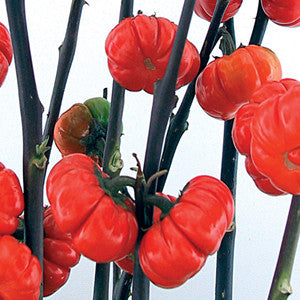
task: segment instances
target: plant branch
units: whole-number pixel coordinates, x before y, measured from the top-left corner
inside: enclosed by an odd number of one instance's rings
[[[259,0],[257,13],[256,17],[255,22],[252,33],[250,39],[249,44],[251,44],[260,45],[264,36],[268,22],[269,19],[264,12],[260,1]]]
[[[126,300],[129,298],[131,285],[132,283],[132,275],[127,273],[124,271],[123,271],[119,279],[116,283],[114,287],[113,296],[113,300]]]
[[[119,155],[120,137],[121,135],[122,119],[124,104],[124,99],[125,91],[117,82],[113,81],[110,112],[105,146],[104,150],[103,165],[103,171],[112,177],[118,175],[121,169],[121,160]],[[108,299],[110,263],[102,264],[97,263],[95,271],[93,300],[104,300]],[[121,0],[119,23],[124,18],[132,16],[133,10],[133,0]],[[117,277],[118,269],[114,266],[114,277]],[[111,160],[117,156],[116,164]]]
[[[117,176],[120,172],[122,167],[122,163],[120,161],[120,157],[119,155],[119,160],[116,165],[112,160],[115,154],[120,155],[120,150],[119,151],[120,143],[121,132],[123,111],[124,105],[124,100],[125,90],[115,81],[113,81],[110,112],[104,151],[103,164],[103,168],[104,172],[108,174],[111,178]]]
[[[232,231],[226,233],[223,239],[217,254],[216,281],[215,299],[232,299],[233,266],[234,254],[234,247],[236,231],[235,217],[233,221],[234,226]],[[233,144],[231,135],[233,120],[224,121],[223,153],[222,156],[221,179],[229,188],[235,201],[236,188],[237,170],[238,154]]]
[[[196,0],[185,0],[170,57],[165,74],[162,80],[158,82],[154,93],[154,97],[147,143],[144,164],[144,173],[146,181],[155,173],[158,172],[163,142],[167,124],[176,101],[175,92],[175,87],[181,59],[194,7]],[[136,198],[136,209],[138,221],[140,225],[138,240],[135,249],[135,258],[133,282],[133,300],[144,300],[149,299],[149,281],[143,273],[139,264],[138,253],[138,249],[143,233],[142,228],[146,228],[150,226],[152,222],[153,211],[153,207],[145,205],[143,197]],[[150,189],[150,194],[154,194],[156,189],[156,184],[157,180],[155,180]]]
[[[116,144],[120,143],[121,130],[122,124],[122,119],[124,104],[124,100],[125,90],[115,81],[113,81],[110,112],[109,121],[107,131],[106,142],[104,151],[103,168],[104,172],[111,176],[117,176],[121,169],[115,171],[111,169],[111,159],[113,155],[116,150]],[[120,22],[125,18],[133,16],[133,0],[121,0],[120,12],[119,21]]]
[[[236,233],[235,218],[233,220],[233,229],[225,234],[217,254],[216,278],[215,295],[215,299],[232,299],[233,269],[234,253],[235,237]],[[237,173],[238,153],[233,143],[231,133],[232,132],[233,120],[229,120],[224,122],[223,144],[223,148],[221,168],[221,180],[227,185],[231,192],[235,202]],[[226,30],[223,40],[221,40],[220,47],[224,55],[230,55],[235,49],[235,42],[234,23],[233,18],[225,22]],[[230,47],[226,47],[226,44],[230,44]],[[224,42],[226,38],[228,43]]]
[[[86,2],[83,0],[73,0],[71,8],[67,27],[63,43],[59,48],[59,57],[57,70],[53,89],[48,113],[43,135],[43,141],[48,137],[48,145],[51,147],[53,140],[53,133],[55,124],[58,118],[65,89],[68,77],[71,67],[75,53],[82,10],[83,6]],[[46,155],[49,160],[51,149],[50,149]]]
[[[22,122],[23,144],[23,179],[24,185],[25,211],[24,217],[25,223],[25,241],[33,253],[39,260],[42,267],[43,263],[43,171],[31,162],[36,156],[36,145],[40,145],[42,141],[42,118],[43,108],[38,96],[31,57],[26,20],[24,0],[6,0],[6,5],[13,47],[18,86],[20,109]],[[42,285],[40,294],[42,295]]]
[[[172,117],[168,128],[165,142],[160,166],[160,170],[166,169],[169,172],[176,150],[183,133],[187,130],[188,126],[187,120],[189,116],[190,109],[195,95],[195,86],[197,75],[194,80],[190,83],[187,89],[181,104],[175,116]],[[226,9],[230,1],[231,0],[218,0],[216,4],[215,10],[206,36],[200,53],[201,65],[198,74],[205,68],[209,60],[210,55],[215,45],[219,27],[223,16]],[[157,190],[162,191],[166,181],[168,174],[167,172],[166,174],[158,179],[158,183]]]
[[[293,196],[292,199],[287,221],[283,238],[275,272],[272,283],[268,298],[268,300],[283,300],[287,299],[290,294],[292,294],[292,289],[290,284],[290,280],[298,242],[299,238],[300,230],[300,196]]]
[[[217,255],[217,270],[215,295],[216,299],[232,299],[233,266],[234,254],[234,245],[236,229],[235,220],[234,218],[234,229],[231,231],[226,233],[223,239]],[[221,180],[225,182],[233,194],[235,200],[236,178],[238,154],[233,144],[231,135],[233,120],[225,122],[224,126],[223,153],[222,161]],[[250,44],[261,44],[266,28],[268,20],[262,9],[261,3],[259,2],[256,19],[250,40]],[[229,23],[230,21],[226,23],[228,31],[234,39],[234,29],[233,22]]]

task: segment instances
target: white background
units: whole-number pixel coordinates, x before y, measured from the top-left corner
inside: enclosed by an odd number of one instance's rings
[[[244,157],[239,156],[237,192],[237,228],[234,275],[234,299],[254,300],[267,298],[268,293],[277,259],[290,202],[291,196],[270,197],[259,191],[244,170]],[[109,32],[118,22],[120,1],[96,1],[90,0],[83,10],[76,54],[66,88],[61,111],[66,111],[73,103],[82,102],[91,97],[101,96],[103,88],[108,87],[110,96],[112,80],[108,70],[104,48],[105,39]],[[26,0],[26,10],[33,62],[39,96],[45,108],[44,119],[47,112],[52,90],[58,59],[58,48],[64,37],[71,1],[61,0]],[[175,157],[164,192],[176,195],[187,181],[198,175],[204,174],[220,177],[220,172],[222,145],[223,123],[206,115],[195,100],[189,119],[189,130],[184,134]],[[22,135],[15,70],[13,62],[7,77],[0,91],[0,108],[1,112],[0,125],[0,161],[15,171],[22,182]],[[123,174],[133,175],[129,168],[136,165],[131,153],[136,152],[142,162],[144,157],[152,100],[152,96],[143,92],[126,92],[126,99],[123,122],[125,134],[122,138],[121,150],[124,163]],[[284,28],[269,22],[263,45],[272,49],[282,62],[283,76],[300,80],[300,28]],[[151,286],[151,300],[170,299],[214,299],[215,255],[208,258],[206,264],[198,274],[179,288],[166,290]],[[93,288],[94,263],[83,257],[79,264],[72,269],[70,278],[65,286],[47,299],[56,300],[61,299],[84,300],[92,298]],[[134,13],[141,9],[145,14],[163,16],[178,24],[183,1],[166,0],[162,1],[139,1],[134,3]],[[257,8],[257,1],[245,1],[235,19],[237,44],[248,44]],[[200,51],[209,24],[194,14],[188,37]],[[298,250],[291,282],[295,292],[289,299],[293,300],[300,299],[300,261]],[[8,26],[5,1],[0,1],[0,21]],[[49,169],[60,159],[60,155],[54,146],[51,157]],[[176,92],[181,101],[185,87]],[[220,55],[219,49],[215,49],[214,55]]]

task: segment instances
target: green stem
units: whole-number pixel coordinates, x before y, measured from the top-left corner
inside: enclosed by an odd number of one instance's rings
[[[272,283],[268,298],[268,300],[285,300],[292,293],[292,289],[290,284],[290,280],[291,276],[300,233],[300,196],[293,196],[289,212],[284,234],[278,259],[275,272]]]

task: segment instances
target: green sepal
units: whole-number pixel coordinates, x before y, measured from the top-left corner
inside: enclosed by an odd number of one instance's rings
[[[86,148],[86,155],[91,156],[96,153],[101,163],[103,159],[106,135],[106,130],[97,119],[93,118],[90,125],[90,134],[81,139],[79,143]]]
[[[119,205],[128,210],[129,209],[125,203],[124,202],[128,197],[127,195],[123,193],[124,188],[128,186],[134,187],[135,183],[135,179],[127,176],[119,176],[112,178],[107,177],[103,177],[103,176],[98,168],[96,162],[94,165],[94,173],[98,180],[99,185],[108,196],[113,199],[114,202]]]
[[[93,118],[97,119],[102,126],[103,128],[107,128],[109,118],[110,108],[110,104],[107,99],[99,97],[95,97],[97,98],[92,98],[85,101],[84,103],[88,108]]]
[[[14,238],[15,238],[20,242],[24,243],[25,241],[24,234],[24,230],[25,226],[24,219],[21,217],[19,217],[18,220],[18,227],[14,233],[12,234]]]
[[[176,204],[164,197],[159,195],[154,195],[148,194],[145,198],[146,203],[157,207],[162,211],[162,215],[163,217],[169,214],[169,212]]]
[[[88,108],[91,113],[93,118],[97,119],[102,126],[102,127],[106,129],[108,125],[110,112],[110,103],[107,99],[100,97],[94,97],[96,98],[91,98],[85,101],[84,103]],[[123,127],[121,124],[121,132],[123,131]]]
[[[236,49],[235,43],[229,32],[227,31],[226,26],[223,26],[219,28],[218,33],[222,38],[221,38],[219,47],[223,54],[224,55],[229,55],[233,53]]]
[[[45,140],[39,145],[36,145],[36,150],[34,155],[32,159],[31,158],[31,163],[37,167],[37,168],[42,170],[45,169],[47,162],[47,158],[45,154],[51,147],[49,146],[47,146],[49,138],[48,135]]]

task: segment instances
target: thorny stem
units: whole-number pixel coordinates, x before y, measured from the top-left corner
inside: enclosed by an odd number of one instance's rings
[[[300,196],[293,196],[292,199],[287,221],[283,238],[275,272],[272,283],[268,298],[268,300],[286,300],[291,293],[292,295],[292,289],[290,284],[290,280],[294,261],[298,243],[300,232]]]
[[[51,146],[53,142],[53,134],[55,123],[58,118],[65,89],[68,77],[71,67],[75,53],[80,22],[83,5],[86,3],[84,0],[73,0],[71,8],[67,27],[63,43],[59,48],[59,57],[57,70],[53,89],[48,113],[43,135],[43,140],[47,137],[49,138],[48,145]],[[46,155],[49,160],[51,148]]]
[[[23,179],[24,185],[25,211],[24,217],[25,223],[25,241],[33,253],[39,260],[43,267],[43,186],[44,178],[43,176],[44,170],[37,168],[36,165],[31,163],[36,156],[36,145],[40,145],[42,141],[42,118],[43,108],[38,96],[34,74],[28,37],[24,0],[6,0],[6,5],[13,47],[18,85],[20,109],[22,121],[23,143]],[[43,293],[41,285],[40,299]]]
[[[194,80],[190,83],[187,89],[181,104],[175,116],[171,118],[164,146],[160,167],[161,170],[165,169],[169,171],[176,150],[183,133],[187,130],[188,126],[187,120],[189,116],[190,109],[195,95],[195,86],[197,75]],[[222,18],[230,0],[218,0],[216,4],[215,10],[205,39],[200,53],[201,65],[198,74],[205,68],[209,60],[210,55],[214,47],[218,31]],[[168,173],[167,174],[159,178],[158,183],[157,190],[162,191],[166,181]]]
[[[144,165],[144,169],[145,179],[148,180],[152,175],[158,171],[159,167],[163,141],[167,124],[176,101],[175,94],[175,87],[180,63],[188,31],[195,3],[195,0],[185,0],[173,46],[171,54],[165,74],[161,82],[158,83],[154,93],[154,97],[147,143]],[[143,197],[136,198],[136,207],[137,217],[140,227],[138,239],[135,249],[135,257],[133,283],[133,300],[145,300],[149,299],[149,281],[143,273],[140,266],[138,256],[138,249],[143,233],[142,228],[148,227],[152,224],[153,208],[145,205]],[[151,187],[149,192],[154,195],[156,188],[155,182]]]
[[[112,91],[110,113],[105,146],[104,151],[103,164],[103,168],[104,172],[111,176],[115,176],[119,174],[120,168],[117,167],[112,170],[110,169],[111,160],[116,151],[120,151],[116,148],[116,144],[120,145],[121,128],[122,124],[122,119],[124,103],[124,97],[125,91],[117,82],[113,81],[113,86]],[[97,263],[95,268],[94,289],[93,300],[108,300],[109,282],[110,263],[102,264]],[[133,12],[133,0],[122,0],[120,8],[119,22],[124,18],[132,16]],[[114,268],[114,277],[118,276],[118,270],[116,266]],[[117,163],[121,161],[119,156]]]

